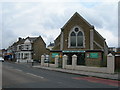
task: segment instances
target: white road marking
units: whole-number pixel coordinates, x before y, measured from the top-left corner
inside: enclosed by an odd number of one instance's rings
[[[21,72],[23,71],[19,69],[18,69],[13,69]]]
[[[45,77],[40,76],[30,73],[25,73],[36,77],[43,79]]]

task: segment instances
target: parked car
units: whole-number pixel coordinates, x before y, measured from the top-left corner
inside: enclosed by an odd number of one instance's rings
[[[49,63],[49,59],[45,59],[44,62],[45,63]]]
[[[0,58],[0,62],[4,62],[4,60],[1,56]]]
[[[40,60],[33,60],[33,62],[40,63]]]
[[[49,63],[49,55],[45,55],[45,58],[44,63]]]

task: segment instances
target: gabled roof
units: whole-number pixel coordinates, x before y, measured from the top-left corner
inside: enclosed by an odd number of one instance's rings
[[[39,37],[29,37],[29,36],[25,39],[29,39],[30,41],[31,42],[32,42],[38,38]]]
[[[24,43],[25,39],[24,38],[20,38],[20,39],[12,44],[11,47],[14,46],[18,46],[16,45],[20,44]]]
[[[24,43],[25,39],[23,38],[22,38],[15,43],[20,44]]]
[[[46,44],[41,36],[38,37],[34,40],[33,38],[33,42],[34,42],[40,38],[43,42],[45,44],[46,46]]]
[[[10,46],[12,47],[17,45],[17,42],[15,42]]]
[[[92,28],[93,26],[86,21],[79,13],[75,12],[75,13],[67,22],[61,29],[64,29],[67,24],[76,16],[77,16],[83,20],[86,24]]]
[[[104,40],[106,40],[103,36],[99,34],[97,30],[94,29],[94,30],[99,37],[100,35],[100,39],[101,38]]]
[[[46,45],[46,44],[41,36],[37,37],[29,37],[28,35],[28,37],[24,39],[25,38],[22,38],[18,41],[13,44],[22,44],[26,41],[24,40],[28,40],[26,39],[30,40],[31,44],[32,43],[38,39],[38,38],[42,38],[41,39],[45,45]]]
[[[60,39],[61,34],[57,35],[59,36],[54,40],[54,43]]]

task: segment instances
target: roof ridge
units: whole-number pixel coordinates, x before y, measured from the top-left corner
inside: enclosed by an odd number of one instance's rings
[[[70,20],[69,18],[65,25],[60,29],[62,29],[70,22],[73,17],[77,15],[79,17],[87,24],[91,27],[93,27],[89,22],[88,24],[88,20],[87,22],[78,12],[76,12],[71,16]]]

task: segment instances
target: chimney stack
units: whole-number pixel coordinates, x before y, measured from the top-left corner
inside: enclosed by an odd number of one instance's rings
[[[17,38],[19,39],[19,41],[23,39],[21,37]]]

